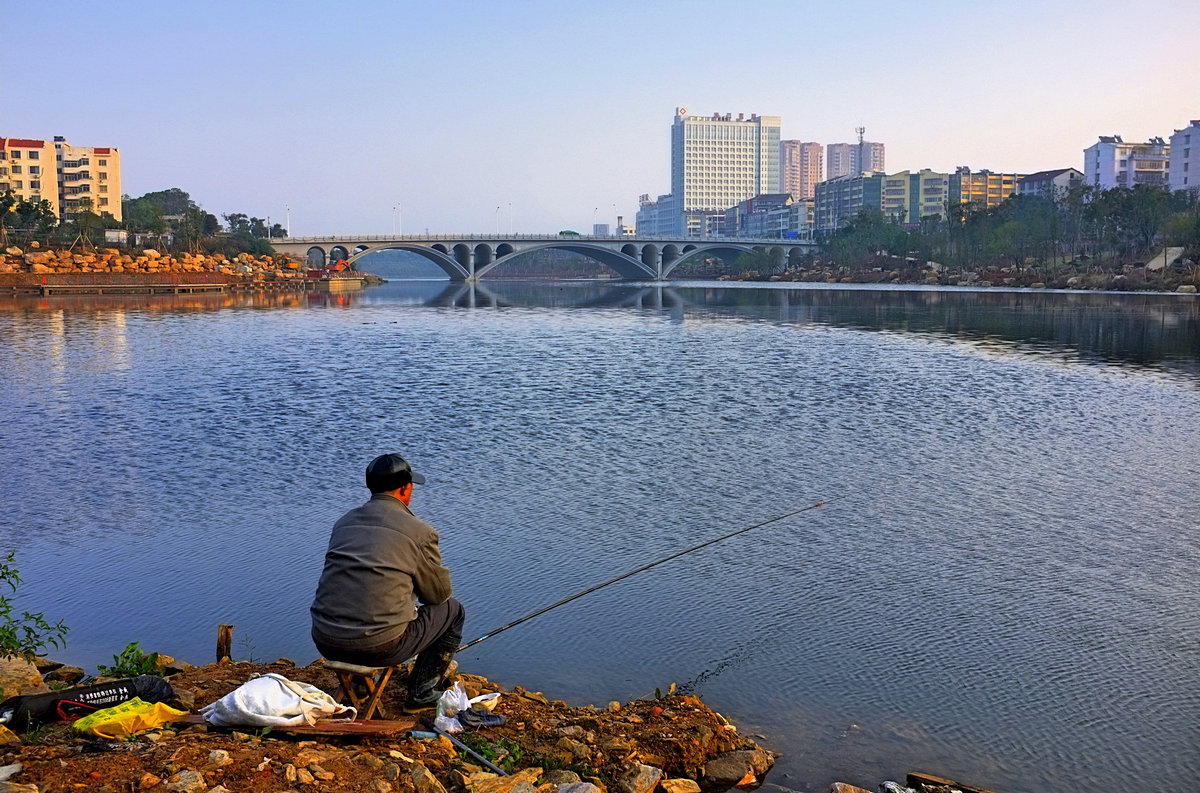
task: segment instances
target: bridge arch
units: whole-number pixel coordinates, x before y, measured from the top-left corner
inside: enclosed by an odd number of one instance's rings
[[[348,262],[353,267],[357,260],[369,254],[385,250],[395,250],[414,253],[435,264],[453,281],[466,281],[470,276],[468,269],[442,251],[421,245],[405,244],[398,244],[382,244],[354,255]]]
[[[473,253],[475,269],[490,264],[493,260],[493,252],[491,247],[484,242],[475,246]]]
[[[495,258],[497,259],[512,254],[514,250],[513,246],[508,243],[500,243],[495,250]]]
[[[370,248],[365,244],[359,244],[352,251],[353,255],[357,255],[364,252]]]
[[[449,255],[449,248],[444,244],[440,243],[436,243],[431,246],[431,248],[440,252],[445,255]]]
[[[452,250],[452,256],[456,262],[469,272],[471,271],[472,253],[470,246],[464,243],[457,243]]]
[[[521,254],[543,249],[562,250],[576,253],[599,262],[611,268],[623,278],[631,280],[651,280],[656,278],[656,272],[636,259],[611,249],[582,242],[577,243],[565,242],[551,242],[522,249]],[[481,266],[477,265],[475,271],[476,278],[481,277],[504,261],[498,257],[494,262]]]
[[[621,252],[632,259],[639,259],[640,254],[637,246],[631,243],[629,243],[622,246]]]
[[[683,254],[668,265],[665,261],[662,275],[664,279],[675,269],[686,261],[705,256],[716,256],[722,258],[737,257],[745,253],[749,253],[753,250],[749,246],[718,243],[707,245],[691,245],[685,246]]]
[[[335,245],[329,250],[329,255],[331,263],[335,263],[342,260],[350,261],[351,255],[345,246],[341,245]]]
[[[327,254],[325,250],[319,246],[311,246],[306,253],[306,259],[310,267],[315,268],[323,268],[327,263]]]

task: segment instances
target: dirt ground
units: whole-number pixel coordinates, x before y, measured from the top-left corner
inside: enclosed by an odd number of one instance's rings
[[[444,738],[424,739],[403,734],[365,738],[293,736],[279,731],[224,731],[197,725],[157,730],[126,741],[106,741],[80,737],[67,725],[57,722],[21,736],[22,743],[3,746],[3,765],[18,763],[24,768],[10,779],[13,791],[99,791],[103,793],[162,791],[265,793],[277,791],[410,791],[440,793],[421,767],[449,791],[475,789],[483,767]],[[457,735],[494,763],[513,769],[541,769],[529,774],[539,793],[555,793],[555,783],[586,780],[611,793],[640,793],[634,772],[642,765],[662,769],[662,780],[689,779],[708,789],[731,787],[731,783],[716,784],[704,774],[707,761],[737,750],[753,752],[759,772],[739,781],[745,786],[755,786],[775,759],[693,696],[673,696],[622,704],[617,708],[573,707],[519,687],[507,691],[483,678],[464,673],[460,676],[470,696],[496,691],[502,692],[496,711],[506,717],[505,725]],[[314,685],[336,696],[339,689],[333,674],[319,663],[302,668],[284,659],[271,664],[230,662],[190,668],[169,678],[178,695],[173,705],[192,712],[228,693],[257,674],[272,672]],[[405,693],[402,676],[390,685],[383,704],[397,715]]]

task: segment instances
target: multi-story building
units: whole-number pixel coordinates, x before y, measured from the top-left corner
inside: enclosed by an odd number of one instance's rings
[[[1100,136],[1098,142],[1084,150],[1084,174],[1088,183],[1104,189],[1142,185],[1167,188],[1170,184],[1170,145],[1159,136],[1142,143],[1125,143],[1119,135],[1109,136]]]
[[[916,173],[905,171],[883,176],[882,187],[881,210],[892,222],[912,227],[918,226],[923,219],[931,217],[945,218],[949,187],[950,175],[924,169]]]
[[[881,173],[872,175],[843,176],[821,182],[815,187],[814,206],[814,231],[818,234],[828,234],[847,224],[864,208],[882,209],[882,188],[884,177]]]
[[[55,151],[51,143],[43,140],[8,138],[0,138],[0,193],[11,191],[18,200],[48,201],[56,217],[60,212]]]
[[[1041,195],[1056,201],[1061,199],[1067,192],[1083,183],[1083,174],[1075,168],[1066,168],[1038,172],[1023,176],[1018,185],[1018,192],[1022,195]]]
[[[120,161],[118,149],[109,147],[85,147],[71,146],[62,136],[55,136],[54,143],[58,168],[58,185],[61,219],[66,220],[90,203],[91,211],[103,215],[109,215],[118,221],[122,220]]]
[[[63,137],[56,136],[53,141],[6,138],[0,138],[0,192],[10,190],[20,199],[47,200],[60,220],[67,221],[90,204],[90,210],[98,214],[110,216],[118,221],[122,220],[120,158],[118,149],[109,147],[77,147],[69,145]]]
[[[826,179],[833,179],[843,176],[858,176],[865,173],[885,173],[885,158],[884,143],[861,141],[857,143],[845,143],[829,144],[826,148]]]
[[[1200,172],[1189,167],[1193,163],[1200,163],[1200,157],[1192,154],[1192,137],[1196,138],[1197,150],[1200,154],[1200,120],[1191,120],[1188,126],[1171,134],[1169,146],[1169,186],[1172,191],[1188,190],[1194,193],[1200,193]]]
[[[804,142],[796,140],[785,140],[780,143],[780,190],[788,193],[795,199],[809,199],[813,197],[815,185],[823,179],[823,145],[816,142]]]
[[[789,193],[761,194],[738,203],[724,212],[724,236],[779,237],[783,236],[784,226],[771,227],[767,220],[768,211],[789,205],[793,201]]]
[[[969,204],[979,208],[992,208],[1002,203],[1009,197],[1017,193],[1019,183],[1023,176],[1015,173],[994,173],[988,170],[973,172],[966,166],[960,166],[949,177],[949,190],[947,198],[949,204]]]
[[[743,200],[761,194],[779,192],[780,119],[776,116],[713,114],[709,116],[691,116],[681,107],[676,109],[672,130],[671,175],[671,194],[676,205],[679,219],[676,233],[702,237],[722,224],[725,210]]]

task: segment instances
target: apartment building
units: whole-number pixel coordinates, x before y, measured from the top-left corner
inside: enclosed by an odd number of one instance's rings
[[[1018,185],[1018,192],[1022,195],[1038,195],[1047,197],[1053,200],[1060,200],[1067,192],[1083,183],[1083,174],[1075,168],[1064,168],[1033,173],[1022,177]]]
[[[1166,188],[1170,186],[1170,145],[1159,136],[1142,143],[1125,143],[1119,135],[1100,136],[1098,142],[1084,150],[1084,174],[1088,183],[1104,189],[1142,185]]]
[[[796,140],[785,140],[780,143],[780,189],[798,200],[812,198],[816,184],[823,180],[823,145],[816,142],[804,142]]]
[[[947,199],[950,204],[970,204],[980,208],[991,208],[999,205],[1009,197],[1018,192],[1018,186],[1024,175],[1013,173],[994,173],[988,170],[972,172],[969,167],[961,166],[953,173],[949,175],[948,194]]]
[[[1198,154],[1200,151],[1200,120],[1191,120],[1188,126],[1180,130],[1175,130],[1170,138],[1169,149],[1169,186],[1172,191],[1188,190],[1194,193],[1200,193],[1200,173],[1190,165],[1200,160],[1200,156],[1193,155],[1192,143],[1196,142]]]
[[[56,152],[58,188],[61,218],[64,222],[90,202],[91,210],[97,214],[108,215],[119,221],[122,219],[120,162],[118,149],[110,147],[88,147],[72,146],[62,136],[55,136],[53,143]]]
[[[828,234],[846,225],[864,208],[882,209],[882,192],[884,176],[879,174],[872,175],[844,176],[826,180],[816,185],[814,199],[814,231],[818,234]]]
[[[930,217],[945,219],[950,179],[949,174],[924,169],[918,172],[903,171],[884,176],[882,182],[881,210],[892,222],[912,227],[918,226],[923,219]]]
[[[90,202],[91,209],[98,214],[111,216],[119,222],[122,218],[119,150],[109,147],[77,147],[69,145],[64,138],[56,136],[53,141],[11,138],[0,138],[0,192],[10,191],[19,199],[46,200],[62,222],[68,220]]]
[[[0,193],[11,191],[18,200],[48,201],[55,214],[60,214],[55,151],[49,141],[0,137]]]
[[[829,144],[826,148],[826,179],[829,180],[844,176],[858,176],[864,173],[885,173],[885,154],[884,143],[861,141],[857,143],[843,143]]]

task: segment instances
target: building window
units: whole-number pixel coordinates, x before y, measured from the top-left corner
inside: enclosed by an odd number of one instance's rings
[[[107,164],[106,159],[98,159],[98,165],[101,166],[106,166]]]
[[[21,150],[13,150],[11,153],[11,159],[21,159]]]
[[[39,159],[40,153],[37,151],[30,151],[29,154],[29,159]]]
[[[18,165],[13,165],[11,170],[13,174],[17,174],[22,173],[22,166]]]
[[[107,185],[100,185],[99,188],[99,192],[103,192],[101,193],[107,192]]]
[[[40,173],[40,167],[38,166],[31,166],[30,169],[30,174],[32,175],[36,175]]]
[[[102,206],[107,206],[108,204],[108,199],[106,198],[100,198],[99,201],[99,205]]]
[[[40,181],[31,181],[30,186],[30,188],[36,190],[40,190]]]
[[[104,182],[107,178],[107,173],[105,172],[100,172],[99,175],[99,179]]]

